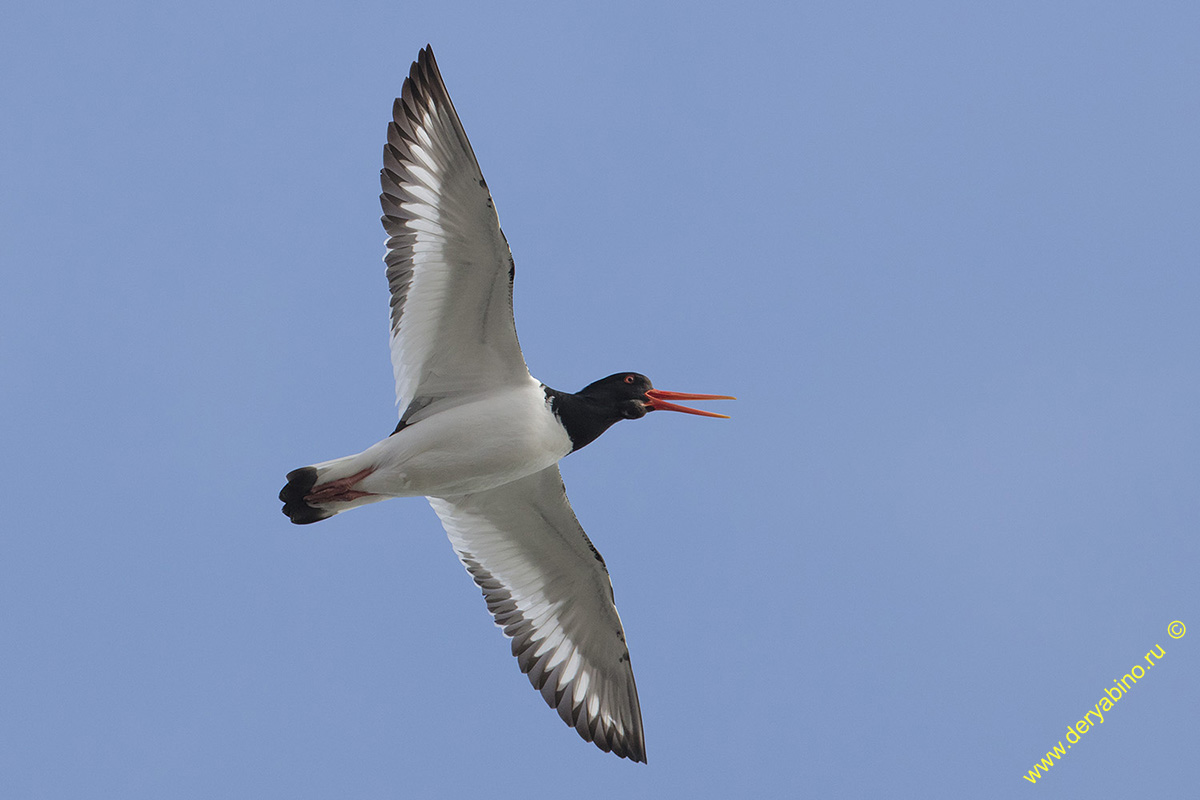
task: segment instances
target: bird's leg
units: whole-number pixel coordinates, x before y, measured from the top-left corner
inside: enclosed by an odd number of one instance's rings
[[[352,487],[372,473],[375,469],[369,468],[356,474],[316,486],[304,497],[305,501],[311,504],[321,504],[333,502],[346,502],[369,496],[372,493],[353,489]]]

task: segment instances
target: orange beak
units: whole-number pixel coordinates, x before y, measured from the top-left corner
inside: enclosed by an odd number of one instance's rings
[[[649,402],[650,410],[667,410],[703,416],[729,419],[726,415],[681,406],[667,401],[676,400],[706,400],[737,399],[731,396],[673,392],[655,389],[647,390],[645,395]]]

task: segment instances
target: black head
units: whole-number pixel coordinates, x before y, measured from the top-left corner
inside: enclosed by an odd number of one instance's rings
[[[713,417],[726,416],[680,406],[667,401],[679,399],[734,399],[728,396],[674,393],[655,389],[649,378],[636,372],[623,372],[611,375],[590,384],[575,394],[554,393],[550,395],[554,410],[567,431],[576,450],[591,442],[613,424],[623,419],[638,419],[655,410],[668,410]]]
[[[598,407],[607,410],[612,420],[641,418],[652,409],[651,401],[647,396],[647,392],[653,390],[653,385],[648,377],[637,373],[627,372],[613,374],[590,384],[578,392],[577,396],[585,398]]]

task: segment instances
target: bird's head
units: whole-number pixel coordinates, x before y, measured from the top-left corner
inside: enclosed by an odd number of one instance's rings
[[[589,385],[576,394],[613,409],[620,418],[638,419],[655,410],[666,410],[718,418],[729,418],[725,415],[676,405],[672,400],[701,400],[736,399],[730,396],[672,392],[655,389],[649,378],[641,374],[632,372],[615,373]]]

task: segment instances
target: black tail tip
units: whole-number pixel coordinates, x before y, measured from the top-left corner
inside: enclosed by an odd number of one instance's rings
[[[313,507],[306,502],[305,498],[317,481],[318,474],[315,467],[310,466],[293,470],[286,475],[288,482],[279,494],[279,498],[284,504],[282,511],[295,524],[309,524],[332,517],[333,513]]]

